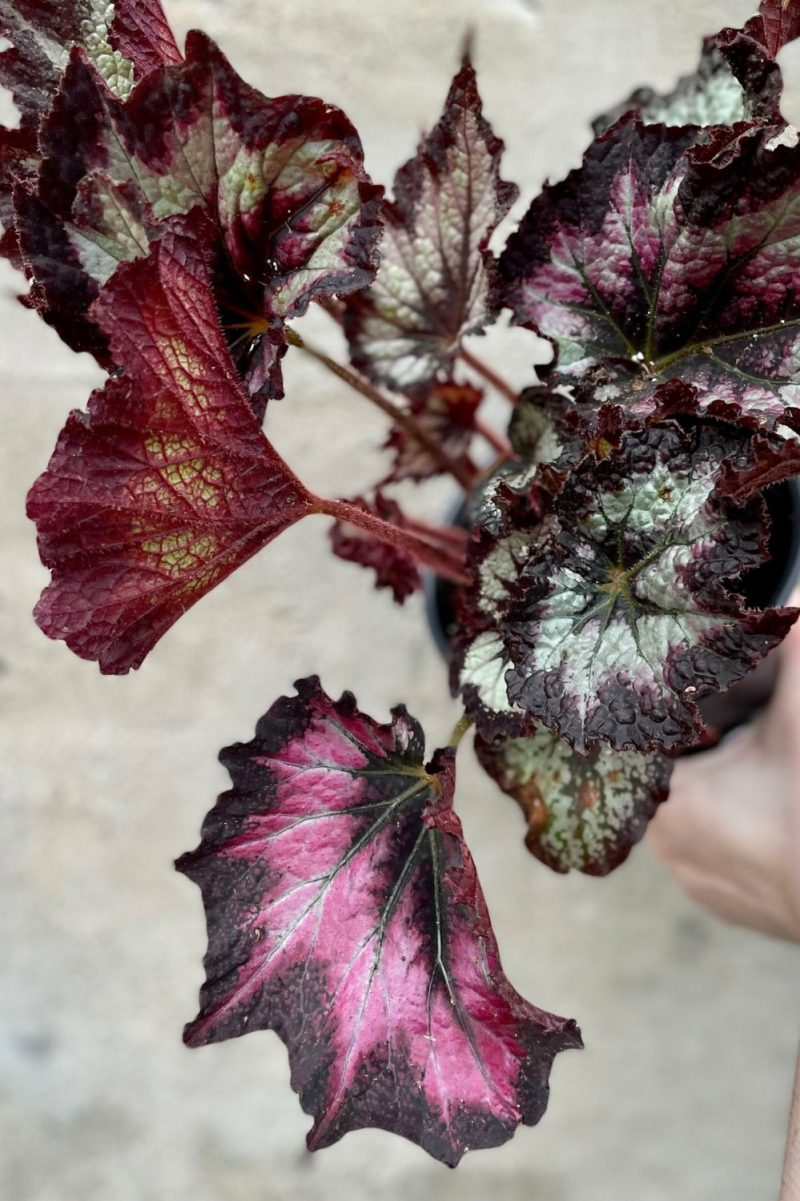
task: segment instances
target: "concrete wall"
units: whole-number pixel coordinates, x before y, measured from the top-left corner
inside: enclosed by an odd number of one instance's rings
[[[172,858],[195,844],[201,818],[226,779],[215,758],[220,745],[250,736],[256,717],[299,676],[318,670],[330,692],[349,687],[376,717],[403,699],[437,740],[455,717],[442,664],[431,647],[419,598],[402,610],[372,591],[368,575],[326,555],[324,522],[297,527],[189,613],[134,677],[108,680],[36,631],[29,614],[45,578],[23,510],[26,488],[45,465],[67,411],[83,404],[100,373],[12,300],[18,282],[6,268],[0,276],[3,435],[0,441],[0,709],[0,839],[2,974],[0,985],[0,1195],[8,1201],[396,1201],[522,1201],[767,1201],[776,1196],[798,1023],[798,951],[717,925],[686,902],[645,847],[609,881],[555,877],[533,862],[522,847],[522,819],[478,771],[468,746],[462,752],[459,807],[480,870],[510,978],[535,1003],[580,1019],[588,1050],[558,1060],[548,1117],[500,1150],[470,1156],[454,1175],[410,1145],[378,1132],[359,1133],[314,1158],[302,1151],[307,1120],[289,1089],[285,1050],[266,1032],[199,1052],[182,1048],[180,1028],[194,1014],[205,940],[198,891],[171,871]],[[174,0],[169,9],[179,33],[197,24],[216,37],[245,77],[268,92],[309,91],[343,106],[362,132],[372,173],[386,182],[438,114],[466,26],[477,27],[477,57],[487,114],[508,144],[505,174],[519,183],[526,204],[547,175],[556,179],[580,160],[590,117],[645,81],[665,86],[694,64],[700,35],[748,16],[749,0],[438,0],[406,0],[368,5],[340,0],[285,4],[239,0]],[[288,397],[269,417],[273,439],[313,486],[348,493],[373,479],[383,420],[295,354],[286,367]],[[520,384],[529,379],[535,344],[520,331],[493,336],[491,354]],[[424,500],[435,514],[451,501],[448,486],[435,485]],[[308,325],[337,345],[320,315]]]

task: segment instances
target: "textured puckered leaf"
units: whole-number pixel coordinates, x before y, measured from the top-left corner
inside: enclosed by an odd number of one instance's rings
[[[751,611],[726,585],[762,561],[764,507],[758,499],[738,508],[725,501],[734,459],[738,471],[746,458],[746,439],[713,426],[683,433],[673,422],[623,435],[619,449],[584,460],[568,479],[539,524],[526,529],[509,505],[506,528],[496,540],[481,532],[476,542],[476,583],[468,599],[455,671],[465,695],[478,691],[484,707],[475,714],[487,738],[510,728],[515,707],[583,752],[603,741],[619,749],[676,748],[703,737],[703,726],[695,703],[706,694],[728,688],[781,640],[797,616],[794,609]],[[490,664],[472,664],[482,647],[487,658],[490,639],[495,652]]]
[[[95,306],[96,319],[109,337],[115,359],[127,369],[91,397],[88,414],[71,414],[49,465],[29,494],[29,515],[37,522],[41,557],[54,575],[35,612],[45,634],[64,639],[79,656],[98,660],[102,671],[121,673],[138,666],[158,639],[189,607],[280,532],[312,510],[312,499],[262,434],[233,369],[217,319],[211,290],[208,243],[214,231],[207,227],[205,256],[199,219],[189,220],[189,228],[172,228],[146,257],[122,266]]]
[[[490,236],[519,193],[515,185],[500,180],[499,167],[503,146],[483,116],[473,66],[467,61],[453,81],[440,122],[422,141],[415,157],[402,167],[395,178],[395,201],[384,205],[385,232],[380,273],[371,289],[349,301],[345,323],[354,364],[370,377],[402,391],[430,382],[439,370],[448,370],[465,334],[481,332],[494,316],[488,300],[495,261],[488,250]]]
[[[116,5],[108,0],[0,0],[0,34],[13,44],[0,54],[0,84],[10,89],[20,113],[20,129],[0,128],[0,218],[5,232],[0,245],[0,253],[10,258],[17,268],[22,266],[14,226],[12,195],[15,182],[33,183],[41,156],[36,135],[56,93],[72,47],[81,47],[111,90],[119,96],[129,95],[135,76],[163,61],[176,61],[180,58],[157,0],[118,0]]]
[[[364,287],[375,273],[381,190],[370,183],[364,171],[361,145],[351,124],[340,111],[314,98],[294,96],[269,99],[244,84],[212,41],[195,32],[187,40],[186,61],[151,72],[125,104],[109,92],[84,58],[74,54],[56,103],[42,130],[43,161],[34,214],[28,214],[21,199],[18,223],[22,249],[39,290],[36,300],[58,327],[82,313],[119,263],[145,252],[156,222],[202,207],[219,229],[220,306],[252,392],[275,396],[280,390],[278,360],[285,347],[279,330],[284,320],[303,313],[314,296]],[[78,293],[63,264],[86,277]],[[55,259],[50,248],[57,237],[61,251]]]
[[[454,695],[461,694],[467,715],[474,720],[480,733],[488,739],[532,733],[535,727],[531,717],[509,698],[506,677],[512,663],[504,639],[503,622],[506,614],[510,595],[531,552],[531,545],[540,536],[542,516],[549,500],[532,480],[518,491],[500,479],[499,484],[488,488],[479,506],[478,522],[469,550],[474,583],[467,593],[458,595],[456,624],[458,631],[451,648],[451,688]]]
[[[596,134],[604,132],[628,111],[635,110],[645,123],[678,126],[695,125],[699,128],[758,120],[780,122],[781,72],[760,25],[757,30],[751,22],[744,30],[727,28],[704,41],[700,61],[695,72],[680,79],[675,88],[666,94],[660,94],[649,88],[641,88],[613,111],[598,118],[593,124]]]
[[[622,752],[603,747],[582,756],[549,730],[539,730],[529,738],[487,741],[479,737],[476,742],[477,757],[488,774],[520,805],[529,826],[525,842],[531,853],[558,873],[576,870],[595,876],[604,876],[624,862],[644,833],[659,804],[667,799],[672,763],[660,753]]]
[[[373,569],[376,574],[375,587],[391,589],[396,603],[403,604],[407,598],[422,587],[422,581],[415,559],[400,547],[390,545],[364,530],[346,522],[337,521],[331,529],[331,545],[334,552],[341,559]],[[402,512],[395,502],[378,491],[372,504],[358,497],[352,503],[360,508],[402,528],[405,522]]]
[[[297,683],[298,697],[280,699],[260,721],[254,741],[222,752],[234,786],[207,816],[199,849],[179,860],[178,867],[200,886],[207,914],[209,943],[200,1014],[185,1032],[193,1047],[265,1028],[274,1029],[288,1046],[293,1086],[315,1122],[307,1140],[312,1150],[330,1145],[352,1130],[376,1126],[410,1138],[439,1160],[455,1166],[466,1150],[500,1145],[522,1124],[536,1123],[546,1107],[551,1062],[558,1051],[581,1045],[576,1025],[532,1007],[517,994],[504,976],[484,899],[452,805],[455,770],[453,750],[439,751],[425,768],[423,732],[402,707],[385,726],[360,713],[349,693],[332,702],[315,678]]]
[[[582,167],[557,186],[544,189],[500,259],[506,299],[519,323],[532,325],[553,343],[561,372],[580,375],[599,361],[615,359],[620,370],[619,404],[642,403],[662,380],[681,379],[697,388],[700,408],[721,402],[768,425],[800,422],[800,279],[800,148],[773,144],[769,130],[755,126],[735,139],[696,147],[694,130],[642,127],[638,119],[627,119],[591,146]]]
[[[470,384],[448,379],[436,381],[413,394],[410,399],[410,411],[418,425],[428,432],[447,453],[451,460],[457,461],[469,469],[469,449],[475,430],[475,418],[484,393]],[[395,427],[386,445],[395,452],[395,464],[386,482],[397,482],[407,479],[418,481],[430,478],[442,472],[442,465],[421,442],[412,438],[401,427]]]

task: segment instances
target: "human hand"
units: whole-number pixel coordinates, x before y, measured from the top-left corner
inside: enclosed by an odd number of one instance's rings
[[[648,831],[650,845],[691,899],[725,921],[800,943],[800,624],[793,629],[780,650],[780,671],[775,695],[764,715],[719,747],[677,762],[669,800],[660,808]]]

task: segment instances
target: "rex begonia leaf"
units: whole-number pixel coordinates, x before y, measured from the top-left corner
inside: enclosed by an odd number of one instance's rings
[[[81,657],[97,660],[103,672],[123,673],[139,665],[158,639],[195,602],[284,529],[313,510],[313,499],[265,439],[234,371],[217,317],[210,282],[210,226],[204,238],[197,215],[166,231],[147,257],[122,265],[95,305],[94,316],[109,338],[114,358],[126,368],[91,397],[88,413],[74,412],[67,421],[49,466],[30,491],[28,513],[37,524],[40,555],[54,575],[37,606],[36,620],[47,635],[63,639]]]
[[[635,110],[646,124],[707,127],[760,120],[781,123],[780,100],[783,84],[782,73],[764,37],[752,22],[744,29],[727,28],[704,40],[700,60],[696,71],[680,79],[674,89],[663,95],[650,88],[640,88],[614,110],[593,121],[594,133],[601,134],[627,112]]]
[[[492,234],[518,195],[517,186],[500,180],[499,169],[503,145],[484,118],[474,68],[467,60],[453,81],[442,117],[432,132],[423,139],[416,154],[395,176],[394,201],[383,204],[385,229],[380,270],[372,288],[348,301],[344,322],[354,366],[373,379],[404,392],[427,383],[440,371],[448,373],[465,335],[482,331],[494,318],[489,295],[495,264],[487,246]]]
[[[435,380],[410,396],[410,412],[417,424],[432,436],[451,459],[458,462],[469,469],[469,448],[475,432],[475,418],[484,393],[472,385],[451,379]],[[393,468],[386,482],[393,483],[405,480],[423,481],[443,472],[442,465],[420,441],[411,437],[399,426],[392,430],[386,446],[394,452],[395,460]]]
[[[535,728],[531,717],[509,697],[506,678],[512,663],[503,636],[503,625],[510,595],[531,552],[531,547],[541,535],[541,524],[547,500],[534,480],[527,490],[516,491],[501,477],[497,488],[490,488],[478,507],[478,524],[467,549],[474,582],[467,592],[459,593],[455,624],[458,631],[451,644],[450,679],[453,695],[460,694],[467,714],[476,724],[479,733],[487,739],[528,734]]]
[[[131,92],[136,78],[164,62],[177,62],[181,58],[157,0],[60,0],[0,0],[0,35],[11,41],[11,47],[0,54],[0,84],[10,89],[20,114],[20,128],[15,130],[0,127],[0,218],[6,231],[0,250],[20,266],[13,230],[13,214],[9,208],[15,180],[32,180],[40,157],[37,134],[55,96],[73,48],[80,47],[113,94],[124,98]]]
[[[403,604],[408,597],[422,588],[422,581],[416,561],[409,553],[398,547],[379,540],[365,530],[343,521],[336,521],[331,529],[331,545],[334,553],[341,559],[373,569],[376,574],[375,587],[390,589],[397,604]],[[401,510],[395,502],[378,490],[371,504],[360,497],[350,503],[402,528],[405,520]]]
[[[754,126],[732,142],[697,146],[694,130],[643,125],[637,118],[627,118],[592,145],[581,167],[535,200],[517,233],[511,237],[500,263],[505,298],[518,323],[530,325],[553,343],[560,372],[579,376],[599,362],[614,360],[620,374],[619,403],[642,401],[664,380],[681,379],[697,389],[699,409],[721,402],[767,425],[800,424],[800,148],[774,144],[769,130]]]
[[[477,692],[484,707],[475,714],[486,738],[512,731],[520,712],[564,738],[583,754],[604,741],[619,750],[674,749],[701,739],[705,731],[696,703],[708,693],[725,691],[781,641],[798,614],[796,609],[752,610],[727,586],[746,570],[758,567],[764,558],[764,506],[758,498],[736,507],[726,498],[733,469],[745,461],[746,438],[714,425],[685,431],[669,422],[622,435],[619,446],[583,460],[568,478],[538,524],[518,519],[509,503],[506,527],[496,539],[481,531],[476,541],[475,584],[466,598],[454,675],[466,697]],[[482,667],[472,661],[492,639],[495,657]]]
[[[528,824],[526,846],[535,857],[557,872],[577,871],[602,877],[621,865],[644,833],[659,804],[666,800],[673,763],[659,752],[615,751],[603,745],[583,756],[563,740],[544,728],[523,739],[475,740],[479,762],[500,787],[520,805]]]
[[[219,229],[220,308],[226,319],[231,344],[250,348],[246,376],[251,393],[273,395],[280,393],[278,360],[285,347],[279,332],[285,320],[303,313],[314,296],[363,287],[375,276],[381,191],[365,176],[361,145],[351,123],[339,110],[315,98],[296,96],[268,99],[242,81],[213,42],[196,31],[187,38],[186,60],[151,72],[124,103],[108,91],[89,63],[75,51],[41,136],[43,158],[35,196],[37,211],[29,217],[21,197],[17,223],[22,252],[43,300],[34,299],[59,329],[82,313],[120,262],[138,256],[154,234],[152,224],[200,207]],[[64,261],[87,278],[78,296],[63,271]],[[56,259],[50,251],[55,238],[63,245]],[[264,353],[253,356],[253,343]]]
[[[274,1029],[288,1047],[292,1082],[303,1107],[316,1120],[307,1140],[311,1150],[330,1146],[351,1130],[377,1126],[411,1139],[439,1160],[455,1166],[466,1150],[497,1146],[512,1136],[519,1123],[535,1124],[546,1108],[550,1067],[556,1052],[581,1045],[575,1024],[532,1007],[517,994],[503,973],[485,901],[453,807],[454,750],[437,751],[425,766],[423,731],[401,706],[385,726],[360,713],[350,693],[334,703],[313,677],[297,683],[298,696],[279,699],[259,722],[254,741],[222,751],[233,785],[206,818],[200,846],[176,865],[201,887],[208,923],[209,947],[199,1016],[186,1028],[185,1041],[195,1047],[262,1029]]]

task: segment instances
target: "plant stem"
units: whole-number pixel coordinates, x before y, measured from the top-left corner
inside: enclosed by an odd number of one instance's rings
[[[382,393],[361,375],[333,359],[322,351],[309,344],[294,331],[287,328],[285,332],[289,344],[305,351],[352,388],[375,405],[410,437],[421,444],[444,471],[453,476],[466,492],[471,489],[475,473],[467,466],[451,458],[436,439],[425,430],[407,413]]]
[[[456,583],[465,584],[471,580],[466,568],[463,548],[460,552],[454,547],[435,545],[414,531],[401,528],[350,502],[316,497],[315,502],[315,511],[360,528],[382,542],[408,554],[422,564],[432,569],[439,575]]]
[[[464,714],[454,727],[446,746],[456,749],[458,748],[462,740],[473,724],[473,719]]]
[[[516,405],[518,398],[517,392],[490,367],[484,363],[471,352],[462,346],[459,353],[463,362],[509,401],[512,405]]]
[[[405,528],[418,534],[425,539],[438,545],[443,545],[462,555],[469,537],[468,531],[458,526],[434,526],[415,518],[405,517]]]
[[[496,452],[505,459],[509,459],[515,456],[513,450],[507,439],[479,418],[475,418],[475,431],[488,442]]]

